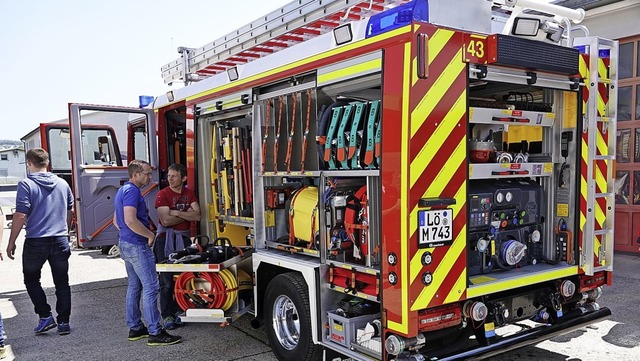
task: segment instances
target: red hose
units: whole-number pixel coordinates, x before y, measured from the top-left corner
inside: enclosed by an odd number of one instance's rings
[[[218,309],[226,302],[227,292],[226,286],[220,275],[214,272],[203,272],[199,273],[189,272],[184,272],[179,275],[175,283],[174,292],[177,302],[181,309],[185,311],[192,308],[203,308]],[[210,283],[210,290],[200,289],[195,289],[195,280],[198,279]]]

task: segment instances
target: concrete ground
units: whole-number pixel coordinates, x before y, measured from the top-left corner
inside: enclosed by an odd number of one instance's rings
[[[126,284],[124,264],[119,258],[108,258],[97,250],[74,250],[70,262],[70,275],[72,291],[71,335],[60,336],[53,330],[44,335],[36,336],[32,333],[38,319],[22,283],[21,265],[22,237],[19,237],[17,259],[0,261],[0,311],[3,315],[8,348],[8,360],[128,360],[217,360],[270,361],[275,359],[269,348],[263,329],[253,330],[249,325],[251,316],[247,315],[226,328],[221,328],[216,324],[190,324],[174,331],[185,338],[182,344],[163,347],[149,347],[144,340],[134,342],[128,341],[124,315]],[[612,308],[613,315],[610,319],[584,329],[529,347],[513,351],[492,359],[500,361],[517,360],[600,361],[604,358],[626,361],[640,360],[640,314],[637,310],[640,288],[640,256],[617,254],[615,260],[614,286],[606,288],[600,304]],[[51,302],[56,301],[49,268],[45,264],[42,281]],[[5,229],[2,250],[6,248],[9,230]]]
[[[184,337],[182,344],[162,347],[148,347],[144,339],[134,342],[127,340],[128,331],[124,316],[124,302],[126,291],[126,274],[123,262],[120,258],[108,258],[98,250],[73,250],[70,262],[70,279],[72,295],[71,335],[59,336],[54,329],[43,335],[35,336],[33,330],[38,320],[30,300],[24,288],[21,269],[22,237],[19,238],[16,260],[8,260],[7,256],[0,264],[0,311],[4,320],[4,328],[7,336],[8,356],[5,360],[128,360],[166,360],[170,359],[267,361],[276,360],[266,343],[265,332],[255,331],[249,325],[250,315],[223,329],[216,324],[191,324],[177,329],[173,332]],[[55,293],[48,264],[44,266],[42,282],[51,304],[55,309]],[[10,230],[5,229],[2,245],[4,255]]]

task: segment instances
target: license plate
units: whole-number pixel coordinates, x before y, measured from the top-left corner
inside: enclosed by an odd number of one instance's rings
[[[442,210],[437,210],[419,211],[418,216],[418,233],[419,241],[418,246],[421,248],[427,248],[448,245],[452,243],[453,236],[452,231],[453,217],[453,213],[451,209],[447,208]]]

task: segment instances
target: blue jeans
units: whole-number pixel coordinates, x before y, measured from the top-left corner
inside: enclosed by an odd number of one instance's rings
[[[46,295],[40,283],[41,277],[41,271],[45,262],[49,262],[56,291],[56,301],[57,323],[64,322],[68,324],[71,310],[71,296],[68,273],[70,252],[69,243],[69,238],[65,236],[60,236],[56,237],[26,238],[24,245],[22,259],[23,267],[24,283],[27,291],[34,306],[34,310],[42,319],[51,316],[51,308],[47,301]]]
[[[125,265],[128,277],[128,286],[126,298],[126,319],[128,327],[133,330],[139,330],[144,325],[141,319],[140,301],[142,297],[142,309],[144,313],[144,318],[147,323],[148,330],[151,335],[158,335],[162,329],[160,325],[160,314],[157,303],[158,302],[159,284],[158,277],[156,271],[154,256],[152,249],[147,244],[139,245],[133,244],[128,242],[120,241],[119,244],[121,258],[125,261]]]

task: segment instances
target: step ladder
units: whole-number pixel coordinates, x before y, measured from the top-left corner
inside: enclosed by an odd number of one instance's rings
[[[582,249],[580,266],[588,276],[600,271],[612,271],[614,244],[615,188],[614,164],[616,148],[617,126],[616,114],[617,108],[618,45],[616,41],[594,37],[574,38],[574,47],[584,47],[588,53],[588,74],[583,74],[588,96],[584,96],[583,127],[582,142],[586,140],[587,152],[583,151],[583,160],[586,164],[586,181],[581,180],[582,195],[586,200],[586,210],[582,209],[584,220],[584,227],[581,219],[582,237]],[[586,194],[584,194],[584,183],[586,183]]]
[[[327,32],[349,21],[358,21],[392,7],[406,3],[410,0],[296,0],[269,14],[234,31],[215,41],[198,48],[179,47],[177,51],[181,54],[179,58],[161,67],[162,76],[166,85],[180,80],[187,84],[225,71],[229,68],[266,56]]]

